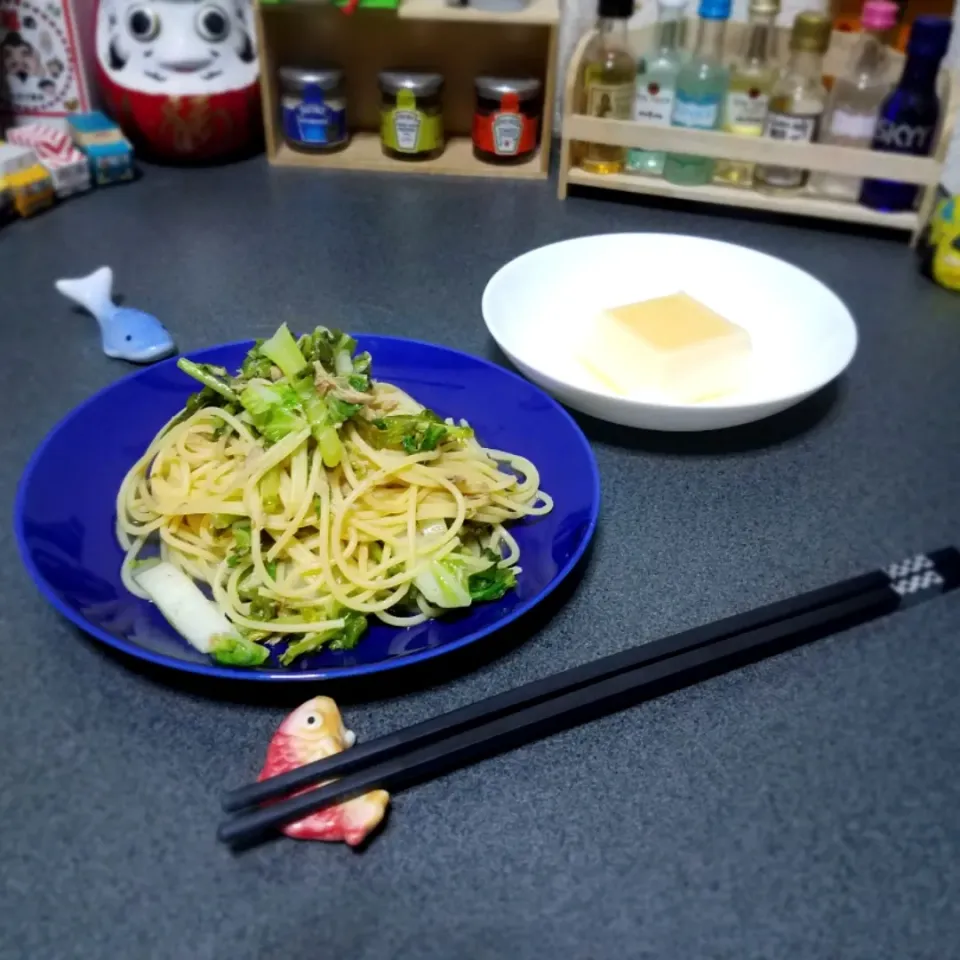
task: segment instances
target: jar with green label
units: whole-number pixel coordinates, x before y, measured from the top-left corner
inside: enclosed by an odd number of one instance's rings
[[[387,156],[399,159],[425,160],[437,157],[443,152],[444,143],[441,95],[444,77],[436,73],[397,71],[382,71],[379,76],[381,95],[381,138],[383,151]]]

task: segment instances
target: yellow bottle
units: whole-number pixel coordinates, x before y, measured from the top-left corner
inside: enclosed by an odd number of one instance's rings
[[[595,34],[584,53],[581,101],[578,105],[578,111],[587,115],[612,119],[631,120],[635,87],[635,59],[630,51],[627,34],[627,22],[634,12],[634,0],[599,0],[598,21]],[[590,173],[605,174],[619,173],[623,169],[626,151],[623,147],[598,144],[588,144],[580,161],[581,167]]]
[[[770,94],[777,78],[777,67],[775,63],[776,41],[775,21],[780,8],[780,0],[751,0],[749,8],[749,20],[742,56],[734,65],[724,105],[721,129],[725,132],[745,136],[758,137],[762,135],[769,107]],[[715,182],[750,188],[754,180],[754,164],[736,161],[717,161],[714,177]]]

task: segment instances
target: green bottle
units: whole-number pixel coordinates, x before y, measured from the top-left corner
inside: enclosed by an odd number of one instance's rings
[[[697,38],[692,56],[678,72],[672,122],[673,126],[706,130],[716,129],[720,124],[723,102],[729,82],[729,69],[723,63],[725,26],[730,14],[730,0],[701,0],[698,12],[699,17]],[[715,164],[713,159],[683,154],[669,154],[664,167],[664,176],[668,181],[680,185],[702,185],[711,182]]]
[[[638,60],[633,118],[646,124],[666,127],[671,123],[675,94],[676,79],[683,61],[682,40],[686,0],[658,0],[659,11],[656,40],[653,49]],[[662,151],[631,149],[627,155],[626,170],[633,172],[662,175],[667,154]]]

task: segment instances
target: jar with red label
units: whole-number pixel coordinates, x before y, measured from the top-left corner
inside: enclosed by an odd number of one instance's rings
[[[541,108],[541,81],[535,78],[517,79],[483,76],[475,79],[477,100],[473,123],[473,152],[476,157],[485,162],[502,164],[520,162],[529,159],[536,151],[539,135]]]

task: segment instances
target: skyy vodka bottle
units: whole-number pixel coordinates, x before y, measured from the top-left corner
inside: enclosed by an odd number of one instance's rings
[[[941,110],[936,88],[940,64],[949,44],[952,26],[951,21],[942,17],[922,16],[916,19],[912,27],[907,49],[907,59],[899,84],[883,103],[872,145],[873,150],[924,156],[932,153]],[[889,212],[910,210],[915,206],[919,188],[911,184],[878,180],[865,180],[860,195],[860,203],[871,208]]]

